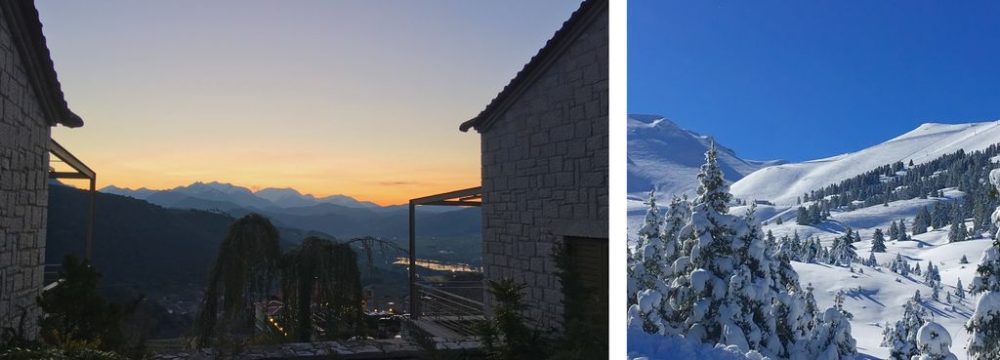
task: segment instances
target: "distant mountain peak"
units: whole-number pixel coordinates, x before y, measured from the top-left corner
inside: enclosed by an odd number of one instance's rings
[[[103,187],[101,192],[131,197],[150,201],[165,207],[182,207],[194,204],[200,206],[208,204],[230,208],[254,208],[261,209],[269,207],[287,208],[311,206],[321,204],[329,204],[352,208],[373,209],[382,207],[372,202],[358,200],[350,196],[339,194],[322,197],[317,197],[311,194],[304,194],[296,189],[289,187],[271,187],[253,191],[248,188],[230,183],[215,181],[197,181],[190,184],[162,190],[152,190],[144,188],[136,189],[131,189],[110,185]]]
[[[654,114],[629,114],[628,119],[628,193],[645,192],[653,188],[664,195],[693,194],[697,186],[696,175],[704,159],[704,154],[714,142],[719,154],[719,160],[726,180],[733,182],[763,167],[783,163],[783,161],[756,161],[739,158],[734,151],[721,144],[712,137],[681,128],[677,124],[663,116]]]

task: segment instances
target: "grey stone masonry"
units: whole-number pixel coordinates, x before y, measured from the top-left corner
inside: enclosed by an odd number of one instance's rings
[[[526,286],[527,316],[545,328],[559,328],[563,313],[562,294],[552,253],[555,245],[569,236],[608,238],[608,19],[605,13],[589,23],[583,32],[517,98],[490,126],[481,131],[482,162],[484,269],[486,279],[511,278]],[[487,295],[487,310],[492,309],[492,299]]]
[[[17,327],[24,316],[25,334],[32,337],[37,332],[36,323],[39,313],[35,300],[41,291],[43,281],[48,197],[48,143],[50,136],[50,128],[45,119],[34,90],[30,83],[11,35],[10,26],[4,20],[4,14],[0,14],[0,328]]]

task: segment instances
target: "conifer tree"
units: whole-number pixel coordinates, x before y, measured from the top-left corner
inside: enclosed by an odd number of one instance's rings
[[[905,223],[903,219],[900,219],[899,224],[899,229],[898,240],[904,241],[909,240],[909,238],[907,234],[907,229]]]
[[[965,327],[971,334],[967,347],[969,355],[976,359],[1000,359],[1000,231],[994,237],[993,246],[987,249],[982,256],[969,292],[974,295],[981,294],[977,303],[975,311]],[[990,182],[1000,191],[1000,169],[994,169],[990,174]],[[992,220],[1000,226],[1000,206],[992,214]]]
[[[920,354],[910,359],[913,360],[959,360],[950,350],[952,341],[949,333],[943,326],[932,321],[928,321],[917,330],[917,349]]]
[[[890,241],[891,240],[898,240],[899,238],[899,228],[895,220],[893,222],[892,220],[888,233]]]
[[[931,226],[930,225],[930,214],[928,208],[925,206],[920,209],[914,220],[913,227],[913,233],[914,235],[926,233],[927,227]]]
[[[874,252],[870,252],[869,255],[868,259],[866,260],[865,265],[871,267],[875,267],[878,265],[877,260],[874,254]]]
[[[885,239],[882,231],[880,228],[876,228],[873,235],[873,241],[871,251],[876,252],[884,253],[886,250]]]
[[[883,333],[883,338],[881,346],[891,348],[890,355],[892,359],[899,360],[908,360],[919,353],[917,341],[917,334],[920,328],[929,320],[929,316],[926,310],[918,299],[911,299],[904,304],[904,312],[902,318],[892,325],[886,324]],[[919,290],[915,296],[919,298]]]
[[[680,232],[684,243],[681,254],[672,266],[674,277],[666,287],[666,300],[661,305],[670,309],[664,312],[664,334],[676,333],[691,341],[734,346],[743,351],[755,351],[770,358],[788,358],[794,353],[798,356],[816,355],[813,344],[816,339],[808,335],[810,330],[821,326],[834,334],[843,351],[853,342],[848,321],[816,321],[812,312],[798,310],[809,307],[809,293],[803,295],[798,286],[796,274],[782,251],[767,252],[765,236],[754,216],[755,207],[751,206],[744,217],[728,215],[729,196],[718,165],[715,145],[706,153],[706,161],[699,174],[698,197],[693,201],[691,216]],[[629,309],[631,325],[639,315],[636,306]]]
[[[959,299],[964,299],[965,297],[965,291],[961,280],[960,277],[957,281],[956,287],[955,294]]]
[[[663,260],[664,241],[660,238],[662,221],[654,190],[650,191],[646,204],[648,207],[643,225],[638,232],[638,242],[635,253],[637,257],[633,263],[632,276],[630,283],[634,287],[629,294],[632,304],[640,304],[640,315],[643,320],[643,329],[652,333],[658,332],[660,327],[657,317],[657,312],[662,295],[658,290],[658,281],[663,274]]]

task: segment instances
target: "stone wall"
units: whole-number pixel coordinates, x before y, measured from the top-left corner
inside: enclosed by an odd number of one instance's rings
[[[35,299],[40,293],[43,281],[48,195],[48,140],[50,136],[50,128],[45,121],[34,90],[30,85],[19,54],[11,38],[10,24],[5,23],[3,14],[0,14],[0,328],[17,325],[22,315],[26,315],[26,334],[32,336],[37,332],[36,321],[40,313],[35,305]]]
[[[481,141],[482,151],[484,271],[487,279],[511,278],[526,285],[527,315],[545,327],[558,327],[562,317],[562,294],[552,253],[554,244],[569,236],[608,238],[608,20],[606,9],[550,66],[494,123],[482,131]],[[491,299],[487,298],[487,310],[491,310]]]

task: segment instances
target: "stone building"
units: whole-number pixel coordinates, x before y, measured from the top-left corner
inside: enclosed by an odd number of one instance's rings
[[[609,62],[608,0],[588,0],[581,5],[546,44],[476,117],[461,124],[460,131],[474,129],[481,134],[483,257],[484,275],[487,280],[509,278],[526,285],[527,317],[543,328],[560,328],[563,318],[563,295],[553,254],[557,244],[563,244],[569,255],[570,271],[576,272],[593,297],[590,305],[595,321],[607,321],[608,291],[608,129]],[[487,312],[491,307],[491,299],[486,298]]]
[[[37,332],[36,323],[39,313],[35,300],[42,290],[44,270],[47,220],[50,137],[50,127],[60,124],[69,127],[80,127],[84,122],[68,108],[58,81],[43,34],[37,11],[32,1],[0,0],[0,242],[0,328],[18,328],[22,320],[26,336],[32,336]]]

